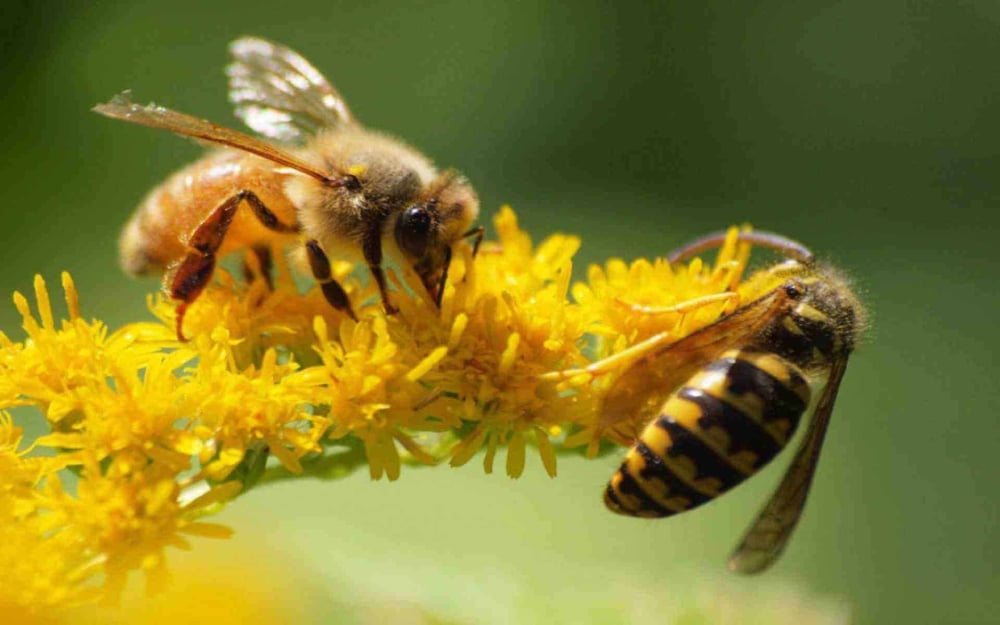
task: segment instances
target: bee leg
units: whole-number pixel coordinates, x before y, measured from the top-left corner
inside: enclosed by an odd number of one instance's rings
[[[444,252],[445,256],[442,265],[441,275],[436,289],[435,298],[435,304],[440,310],[444,291],[452,258],[452,251],[451,247],[446,247]]]
[[[362,251],[371,273],[377,284],[386,314],[394,314],[399,311],[390,301],[388,294],[386,277],[381,265],[382,261],[381,232],[381,223],[374,228],[368,230],[364,235],[362,243]]]
[[[442,264],[442,272],[436,289],[435,302],[438,308],[440,308],[444,290],[447,280],[449,269],[452,259],[453,252],[451,247],[445,248],[445,258]],[[471,228],[460,237],[461,239],[472,238],[474,239],[472,254],[474,260],[484,237],[485,228],[481,226]]]
[[[255,267],[245,260],[242,267],[245,280],[249,283],[258,275],[263,278],[266,282],[270,291],[274,291],[273,270],[274,267],[272,254],[270,249],[266,244],[252,247],[252,252],[256,258],[257,264]]]
[[[213,274],[216,262],[216,255],[226,235],[239,206],[245,200],[251,207],[255,215],[264,226],[273,231],[290,233],[298,231],[298,226],[284,224],[263,203],[252,191],[242,190],[225,200],[208,215],[197,227],[188,239],[187,244],[190,250],[177,268],[170,283],[170,294],[173,299],[180,300],[176,313],[176,331],[178,339],[182,341],[186,340],[183,334],[183,319],[188,308],[204,289]]]
[[[472,255],[475,258],[484,237],[485,230],[484,226],[480,225],[472,228],[465,232],[461,237],[463,239],[470,238],[474,239]]]
[[[342,286],[332,277],[330,262],[327,256],[316,240],[309,240],[306,244],[309,263],[313,276],[319,284],[326,299],[335,310],[344,312],[352,319],[357,321],[358,319],[352,308],[348,297]]]

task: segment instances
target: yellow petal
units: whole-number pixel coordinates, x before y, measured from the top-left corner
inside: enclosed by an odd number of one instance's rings
[[[516,332],[508,336],[505,349],[502,353],[498,370],[499,375],[504,376],[508,375],[516,360],[518,352],[518,348],[520,343],[520,334]]]
[[[463,465],[468,462],[475,453],[480,449],[487,434],[487,430],[484,423],[480,423],[461,441],[452,449],[452,458],[449,464],[453,467],[458,467]]]
[[[232,529],[226,526],[220,524],[203,522],[191,522],[178,529],[183,533],[210,538],[226,539],[231,537],[235,533]]]
[[[557,476],[557,461],[554,449],[546,433],[540,429],[536,429],[535,434],[540,456],[544,467],[548,475],[553,478]]]
[[[448,351],[447,347],[442,346],[435,349],[425,358],[406,374],[406,379],[411,382],[416,382],[425,375],[439,363],[446,355]]]
[[[191,510],[203,508],[219,503],[228,501],[236,496],[241,492],[243,487],[242,483],[235,481],[230,481],[214,487],[210,490],[188,503],[185,508]]]
[[[508,476],[512,478],[517,478],[522,475],[525,464],[525,457],[526,441],[521,431],[515,430],[511,438],[508,448],[506,468]]]
[[[72,278],[70,274],[64,271],[61,275],[61,280],[67,306],[69,317],[72,321],[80,318],[79,296]]]
[[[87,447],[89,442],[87,438],[84,434],[74,433],[63,433],[55,432],[39,437],[35,442],[36,445],[72,449],[81,449]]]
[[[281,463],[286,469],[295,474],[300,474],[304,471],[298,458],[279,440],[272,438],[267,439],[269,450]]]
[[[44,279],[40,274],[36,274],[34,281],[34,287],[39,314],[41,319],[43,328],[50,330],[54,330],[55,326],[49,296]]]

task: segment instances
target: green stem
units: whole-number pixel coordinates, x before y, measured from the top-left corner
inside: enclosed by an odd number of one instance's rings
[[[259,486],[300,478],[310,477],[322,480],[335,480],[345,478],[359,468],[367,466],[367,458],[363,443],[356,438],[348,437],[334,441],[327,441],[324,453],[309,457],[303,458],[301,462],[303,469],[302,473],[293,473],[279,463],[265,468],[261,464],[257,470],[248,469],[248,473],[253,475],[253,479],[246,480],[244,493]],[[580,456],[585,455],[585,448],[581,447],[569,449],[557,446],[555,450],[557,455],[565,457]],[[601,457],[620,450],[617,445],[604,441],[595,457]],[[404,455],[403,463],[410,466],[430,466]],[[257,458],[257,462],[266,462],[266,455]]]
[[[296,478],[311,477],[323,480],[332,480],[344,478],[359,468],[368,464],[364,449],[361,445],[348,447],[335,453],[329,452],[302,460],[303,473],[294,473],[279,464],[266,468],[254,485],[255,487]]]

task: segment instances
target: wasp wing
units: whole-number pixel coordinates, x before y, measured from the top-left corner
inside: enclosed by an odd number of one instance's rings
[[[761,297],[743,306],[727,316],[677,341],[658,348],[629,366],[612,385],[603,403],[600,424],[601,431],[622,426],[626,428],[639,424],[645,424],[657,415],[663,404],[676,387],[727,347],[745,344],[768,324],[788,311],[794,300],[783,287],[779,286]],[[629,432],[613,431],[612,434],[625,434],[623,440],[630,438]]]
[[[142,106],[132,102],[129,90],[116,95],[110,102],[96,105],[92,110],[108,117],[155,128],[164,129],[185,136],[246,151],[271,161],[297,170],[324,182],[331,182],[330,178],[321,171],[302,160],[264,141],[237,131],[220,126],[208,121],[153,104]]]
[[[229,50],[233,60],[226,70],[229,80],[229,99],[235,106],[235,114],[248,126],[262,135],[281,142],[301,143],[323,129],[354,121],[341,96],[316,68],[300,55],[289,48],[256,37],[244,37],[230,43]]]
[[[833,407],[847,364],[847,353],[833,362],[827,383],[817,404],[814,415],[804,439],[793,461],[775,492],[733,553],[728,562],[728,568],[733,571],[746,574],[759,573],[773,564],[782,552],[801,516],[816,469],[822,445],[830,420]]]

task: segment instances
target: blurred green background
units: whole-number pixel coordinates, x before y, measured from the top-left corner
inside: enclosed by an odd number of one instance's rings
[[[991,1],[667,3],[655,8],[560,3],[232,2],[60,3],[7,0],[0,9],[3,140],[0,144],[0,294],[29,289],[35,271],[55,281],[61,269],[73,270],[88,313],[116,324],[146,316],[144,294],[157,285],[123,278],[117,266],[117,231],[141,196],[173,169],[198,156],[200,148],[166,134],[101,119],[87,109],[126,87],[148,100],[235,125],[225,98],[225,44],[248,32],[289,44],[331,77],[362,121],[410,140],[444,165],[458,166],[476,183],[487,217],[509,202],[537,238],[557,229],[584,235],[578,271],[609,256],[659,255],[695,235],[743,220],[799,238],[853,274],[873,313],[874,327],[848,371],[807,514],[786,556],[774,570],[755,580],[728,577],[723,560],[780,476],[786,457],[741,489],[697,512],[654,524],[607,514],[599,493],[618,460],[561,460],[557,480],[546,479],[536,459],[522,480],[483,475],[478,461],[462,469],[410,470],[398,483],[371,483],[363,473],[337,483],[301,482],[261,490],[223,514],[240,533],[221,551],[265,544],[272,552],[261,570],[294,569],[309,579],[295,622],[324,622],[327,596],[411,602],[454,620],[492,622],[717,622],[688,604],[732,605],[739,616],[787,591],[790,616],[797,600],[859,623],[986,623],[1000,620],[997,451],[1000,447],[997,321],[1000,217],[1000,4]],[[2,305],[0,322],[9,335],[20,336],[13,306]]]

